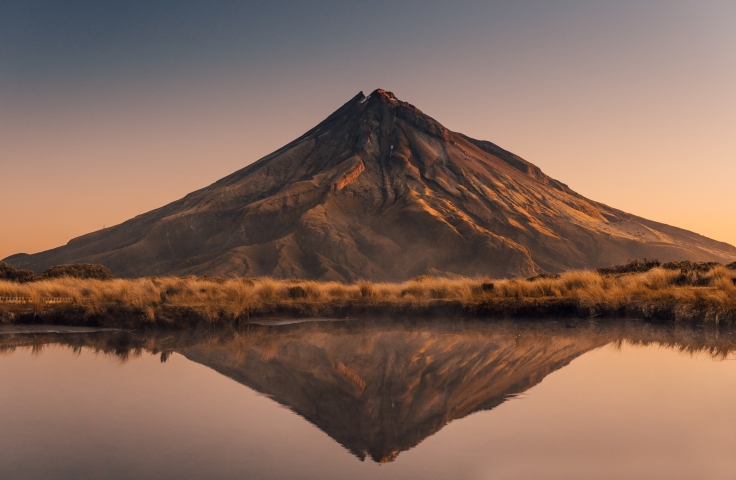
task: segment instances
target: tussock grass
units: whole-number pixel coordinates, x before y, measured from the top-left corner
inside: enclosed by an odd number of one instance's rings
[[[380,283],[364,281],[349,285],[339,283],[301,280],[177,277],[102,280],[61,277],[26,283],[0,281],[0,297],[23,297],[29,299],[26,303],[0,303],[0,319],[6,323],[20,321],[32,313],[32,318],[56,312],[58,322],[64,323],[63,312],[87,318],[123,312],[137,324],[178,324],[182,316],[194,316],[205,321],[246,320],[252,316],[349,316],[353,314],[390,313],[394,309],[402,314],[415,313],[419,315],[456,314],[482,317],[571,315],[580,317],[599,316],[620,316],[715,323],[736,323],[736,271],[716,264],[707,270],[655,267],[643,272],[605,274],[595,271],[570,271],[558,276],[542,276],[531,279],[449,278],[424,276],[400,283]],[[71,299],[69,304],[52,305],[43,302],[45,298],[60,297]]]

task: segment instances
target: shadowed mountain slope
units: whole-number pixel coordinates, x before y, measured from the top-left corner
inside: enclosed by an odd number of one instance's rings
[[[365,278],[376,280],[401,280],[422,274],[486,275],[500,277],[604,266],[644,257],[663,260],[736,261],[736,248],[687,231],[637,217],[581,197],[525,160],[493,144],[451,132],[413,106],[399,100],[390,92],[377,90],[367,97],[360,93],[306,134],[261,160],[175,202],[112,227],[73,239],[65,246],[32,255],[15,255],[5,260],[16,267],[40,271],[52,265],[67,263],[100,263],[119,276],[174,275],[194,274],[292,277],[347,281]]]

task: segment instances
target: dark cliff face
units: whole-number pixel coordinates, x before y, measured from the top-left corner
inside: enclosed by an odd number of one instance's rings
[[[413,106],[399,100],[391,93],[378,89],[366,97],[360,93],[303,136],[257,162],[171,204],[139,216],[120,225],[73,239],[68,245],[34,255],[9,257],[8,262],[19,268],[40,270],[59,263],[102,263],[119,276],[200,274],[293,277],[348,281],[365,278],[376,280],[400,280],[423,274],[511,276],[620,263],[635,257],[727,261],[736,260],[736,248],[689,232],[648,221],[583,198],[530,163],[489,142],[476,140],[448,130]]]

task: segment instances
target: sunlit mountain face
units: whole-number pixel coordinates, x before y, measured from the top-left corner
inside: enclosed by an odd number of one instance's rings
[[[52,265],[67,263],[102,263],[119,276],[206,274],[226,276],[262,276],[348,281],[364,278],[375,280],[402,280],[423,274],[485,275],[503,277],[618,264],[632,258],[731,262],[736,259],[736,248],[690,232],[637,217],[582,197],[529,162],[489,142],[477,140],[449,130],[413,106],[381,89],[366,96],[359,93],[312,130],[261,160],[175,202],[112,227],[71,240],[67,245],[34,255],[17,255],[5,259],[14,266],[40,271]]]

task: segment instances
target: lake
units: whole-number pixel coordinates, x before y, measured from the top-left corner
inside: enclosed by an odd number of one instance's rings
[[[634,479],[736,479],[736,333],[712,327],[659,326],[635,322],[567,322],[357,321],[350,320],[243,326],[237,330],[184,332],[129,332],[57,327],[0,327],[0,479],[68,478],[435,479]]]

